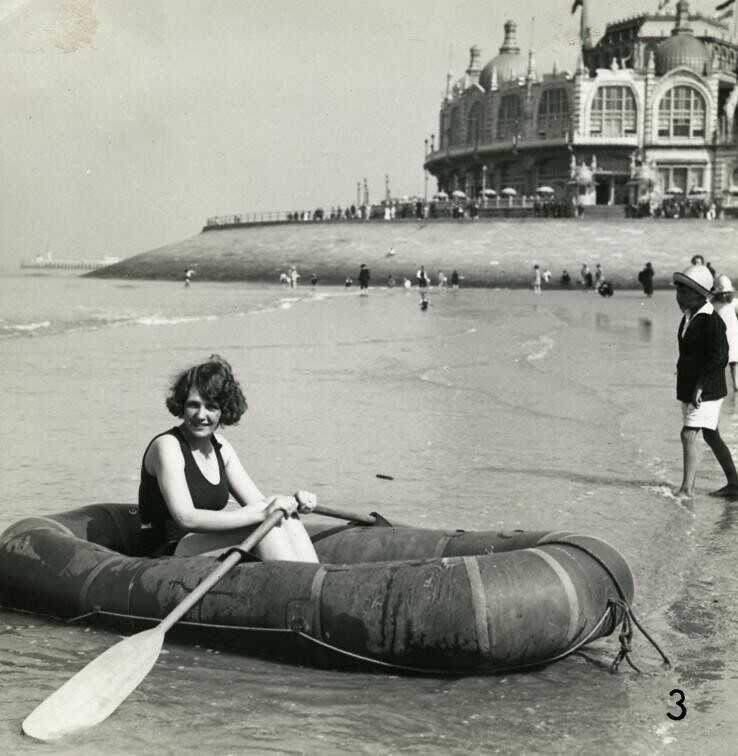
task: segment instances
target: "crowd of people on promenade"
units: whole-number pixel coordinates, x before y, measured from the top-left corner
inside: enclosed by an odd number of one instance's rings
[[[377,203],[352,204],[344,207],[332,206],[326,209],[320,207],[310,210],[287,212],[286,219],[291,222],[362,221],[375,220],[416,219],[416,220],[445,218],[460,219],[477,219],[487,210],[501,211],[503,215],[513,209],[525,209],[536,217],[564,218],[569,217],[582,217],[585,208],[579,202],[551,196],[525,195],[513,195],[482,200],[465,198],[461,199],[454,198],[425,200],[416,198],[407,200],[387,200]]]
[[[625,216],[632,218],[643,218],[650,217],[655,218],[678,219],[684,218],[714,220],[721,215],[721,207],[719,203],[705,198],[694,198],[679,196],[668,196],[660,201],[645,200],[636,205],[631,204],[625,205]]]

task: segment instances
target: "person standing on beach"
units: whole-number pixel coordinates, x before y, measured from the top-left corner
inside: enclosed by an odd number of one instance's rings
[[[370,277],[370,272],[366,265],[362,262],[358,276],[359,283],[360,287],[360,295],[367,295]]]
[[[533,269],[534,269],[533,291],[537,294],[541,294],[541,285],[542,281],[540,268],[538,264],[535,264]]]
[[[459,284],[460,278],[458,271],[454,268],[451,275],[451,282],[452,288],[457,289],[459,288]]]
[[[428,291],[430,284],[430,279],[426,272],[422,264],[416,274],[416,280],[417,280],[420,293],[421,305],[428,302]]]
[[[599,290],[600,286],[605,280],[605,276],[600,263],[597,263],[595,268],[594,279],[594,288]]]
[[[288,270],[288,276],[291,288],[295,288],[297,287],[300,276],[295,266],[291,265]]]
[[[680,434],[683,450],[683,479],[676,496],[692,498],[699,455],[698,442],[700,430],[727,478],[727,484],[709,495],[738,498],[738,476],[730,451],[717,430],[721,405],[727,393],[725,373],[728,357],[728,347],[725,325],[709,300],[713,283],[712,275],[704,265],[697,265],[673,274],[677,303],[684,314],[678,329],[677,398],[682,404],[683,427]]]
[[[184,282],[185,287],[189,287],[191,283],[192,276],[193,276],[195,271],[193,269],[189,268],[188,268],[185,273],[185,277]]]
[[[712,303],[716,311],[724,321],[726,328],[726,335],[728,343],[728,363],[732,382],[733,392],[738,391],[738,384],[736,374],[736,368],[738,361],[738,317],[733,303],[734,293],[734,288],[730,279],[727,275],[719,275],[713,291]]]
[[[580,273],[580,283],[582,284],[585,291],[593,288],[593,275],[586,263],[582,265]]]
[[[641,284],[645,295],[650,298],[653,293],[653,279],[655,274],[651,262],[646,262],[644,269],[641,270],[638,275],[638,280]]]

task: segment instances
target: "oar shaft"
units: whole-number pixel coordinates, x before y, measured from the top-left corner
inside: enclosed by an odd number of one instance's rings
[[[178,621],[228,572],[242,559],[241,555],[234,551],[212,572],[180,603],[160,622],[159,626],[164,634]],[[237,547],[246,552],[252,549],[284,516],[284,511],[278,509],[270,515]]]
[[[313,512],[320,515],[369,525],[373,525],[377,522],[374,517],[370,515],[363,515],[354,513],[339,509],[316,506]]]

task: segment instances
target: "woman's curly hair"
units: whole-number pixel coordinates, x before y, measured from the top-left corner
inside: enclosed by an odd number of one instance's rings
[[[191,388],[196,388],[205,402],[217,405],[221,412],[221,425],[235,425],[247,409],[247,402],[228,362],[215,353],[207,361],[182,372],[175,380],[166,399],[166,405],[171,414],[181,418],[184,414],[184,407]]]

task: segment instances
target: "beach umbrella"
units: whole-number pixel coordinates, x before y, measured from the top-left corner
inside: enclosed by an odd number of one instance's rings
[[[676,186],[673,186],[668,188],[666,193],[668,194],[677,195],[682,194],[684,193],[682,189],[681,188]]]
[[[486,197],[493,197],[497,196],[497,192],[493,189],[489,188],[483,190],[482,194]]]
[[[705,194],[707,193],[707,189],[703,187],[694,187],[689,190],[689,194]]]
[[[448,195],[449,196],[446,192],[443,191],[439,192],[435,195],[436,200],[437,199],[442,200],[448,199]]]
[[[513,196],[517,195],[517,191],[514,188],[510,187],[506,187],[501,190],[501,194],[508,196]]]
[[[738,185],[732,185],[726,190],[729,194],[734,195],[738,195]]]
[[[459,190],[454,190],[452,193],[452,197],[458,199],[465,199],[466,195],[463,191]]]
[[[548,186],[541,186],[536,189],[536,192],[542,194],[553,194],[555,190],[552,187]]]

